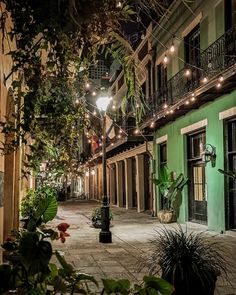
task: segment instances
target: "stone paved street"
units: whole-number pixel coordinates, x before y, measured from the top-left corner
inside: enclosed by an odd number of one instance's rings
[[[60,205],[57,217],[53,223],[55,225],[61,222],[66,222],[70,224],[69,232],[71,236],[63,245],[58,241],[54,243],[54,248],[63,251],[68,262],[72,263],[78,270],[94,275],[97,279],[106,277],[121,278],[128,278],[133,282],[140,281],[145,273],[145,270],[140,271],[139,266],[142,255],[146,254],[151,248],[150,239],[156,234],[155,230],[159,229],[163,226],[156,219],[144,213],[136,213],[136,210],[127,210],[122,208],[112,207],[113,216],[112,227],[111,226],[113,244],[102,244],[98,242],[99,230],[92,227],[90,221],[91,211],[100,205],[96,202],[80,201],[68,201]],[[227,234],[221,235],[207,231],[205,227],[197,225],[187,224],[187,230],[192,230],[205,231],[205,234],[215,241],[219,241],[231,264],[231,270],[228,275],[231,283],[222,280],[218,280],[216,294],[232,295],[236,293],[236,237]],[[171,228],[177,224],[170,224]]]

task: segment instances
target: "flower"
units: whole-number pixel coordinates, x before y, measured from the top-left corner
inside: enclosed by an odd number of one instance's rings
[[[58,225],[57,228],[59,231],[59,236],[55,239],[60,239],[62,243],[64,243],[66,239],[66,237],[67,237],[71,236],[65,231],[70,227],[70,225],[66,223],[62,223]]]
[[[71,226],[69,224],[65,223],[60,223],[57,227],[59,231],[63,232],[67,232],[65,231]]]

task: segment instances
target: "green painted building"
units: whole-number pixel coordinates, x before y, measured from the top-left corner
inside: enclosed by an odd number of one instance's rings
[[[196,0],[192,2],[173,1],[167,13],[155,27],[151,35],[154,52],[148,71],[146,83],[149,98],[150,110],[143,122],[143,127],[147,129],[151,122],[155,122],[155,129],[153,143],[155,163],[154,171],[157,176],[164,164],[177,175],[182,172],[189,178],[189,184],[184,188],[178,221],[206,224],[209,229],[218,232],[223,232],[236,229],[236,182],[219,174],[218,169],[232,170],[236,171],[236,33],[236,1],[230,0],[213,1],[209,0],[203,1]],[[157,210],[162,209],[162,198],[157,189],[156,194],[156,204]],[[203,156],[209,154],[208,158]]]

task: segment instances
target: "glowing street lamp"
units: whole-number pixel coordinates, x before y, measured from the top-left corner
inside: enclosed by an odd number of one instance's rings
[[[106,167],[106,111],[108,106],[112,99],[111,97],[106,96],[102,96],[97,99],[96,104],[99,110],[101,111],[103,119],[102,124],[102,136],[103,134],[102,141],[102,176],[103,174],[102,181],[102,191],[103,195],[102,197],[101,218],[101,230],[99,234],[99,242],[104,243],[111,243],[112,241],[112,235],[110,231],[109,207],[109,202],[107,194],[107,188]]]

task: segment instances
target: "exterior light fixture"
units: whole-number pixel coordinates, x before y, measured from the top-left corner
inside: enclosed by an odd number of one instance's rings
[[[99,110],[106,112],[104,111],[106,111],[108,106],[112,99],[111,97],[105,96],[101,96],[103,97],[99,97],[96,102],[96,104]]]
[[[209,162],[211,162],[212,167],[215,167],[216,161],[216,149],[213,145],[209,144],[205,144],[203,151],[201,154],[202,160],[205,164],[205,165]]]

